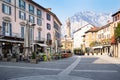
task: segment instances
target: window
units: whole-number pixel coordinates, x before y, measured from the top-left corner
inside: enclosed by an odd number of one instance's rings
[[[25,33],[24,29],[25,31],[24,26],[21,26],[21,38],[24,38],[24,33],[25,35],[24,31]]]
[[[41,10],[37,9],[37,17],[41,18]]]
[[[29,5],[29,12],[33,14],[34,14],[34,6],[30,4]]]
[[[117,21],[117,16],[115,16],[115,21]]]
[[[48,22],[47,24],[47,29],[50,30],[51,30],[51,26]]]
[[[51,34],[49,33],[47,33],[47,41],[51,40]]]
[[[19,11],[19,18],[23,20],[26,20],[26,13],[22,12],[23,11]]]
[[[107,27],[107,31],[109,31],[109,27]]]
[[[47,12],[47,20],[49,20],[50,22],[51,18],[50,13],[49,15]]]
[[[60,32],[59,34],[56,30],[55,32],[55,36],[58,38],[60,38]]]
[[[8,36],[12,36],[12,28],[11,23],[5,22],[3,22],[3,32],[2,30],[3,34],[3,35]]]
[[[29,22],[34,23],[34,16],[29,15]]]
[[[26,4],[24,0],[19,0],[19,6],[20,8],[25,10],[26,8]]]
[[[33,40],[34,36],[33,38],[34,33],[33,32],[33,28],[30,28],[30,40]]]
[[[47,33],[47,45],[52,45],[51,34],[49,33]]]
[[[37,18],[37,23],[40,27],[42,24],[42,20],[39,18]]]
[[[10,15],[11,15],[11,7],[7,5],[3,4],[2,5],[2,9],[3,13]]]
[[[54,28],[57,30],[59,30],[59,27],[57,23],[55,21],[54,24]]]
[[[3,0],[6,2],[11,3],[11,0]]]
[[[38,31],[38,39],[40,42],[41,38],[41,31]]]

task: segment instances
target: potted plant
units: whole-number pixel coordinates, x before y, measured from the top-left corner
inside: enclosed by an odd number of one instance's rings
[[[11,61],[13,62],[17,62],[17,55],[18,54],[14,53],[13,52]]]
[[[37,62],[36,57],[36,53],[34,52],[32,52],[31,59],[30,58],[30,63],[35,63],[36,65]]]
[[[7,60],[10,61],[12,57],[12,55],[13,54],[9,53],[7,55]]]
[[[41,54],[40,56],[40,54],[37,50],[36,55],[36,60],[39,61],[40,61]]]

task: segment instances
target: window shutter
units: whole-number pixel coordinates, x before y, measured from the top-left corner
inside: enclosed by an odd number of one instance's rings
[[[26,13],[24,13],[24,20],[26,20]]]
[[[29,13],[30,11],[30,3],[29,5]]]
[[[10,22],[10,36],[12,36],[12,26]]]
[[[21,20],[21,11],[19,11],[19,17]]]
[[[24,9],[26,9],[26,3],[24,1]]]
[[[2,6],[2,11],[4,14],[5,10],[4,12],[5,7],[3,3]]]
[[[4,37],[5,35],[5,24],[7,23],[3,22],[2,34]]]
[[[35,20],[33,16],[33,23],[35,23]]]
[[[8,1],[11,3],[11,0]]]
[[[24,27],[21,27],[21,38],[24,38]]]
[[[21,7],[20,2],[20,0],[19,1],[19,7]]]
[[[41,40],[41,33],[42,32],[38,31],[38,40]]]
[[[9,7],[9,15],[11,15],[11,7]]]

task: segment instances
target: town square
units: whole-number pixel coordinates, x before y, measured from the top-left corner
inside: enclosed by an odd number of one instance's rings
[[[120,22],[120,9],[119,0],[114,1],[110,0],[90,0],[92,1],[86,0],[82,1],[78,0],[60,0],[62,1],[54,0],[0,0],[0,58],[0,80],[120,80]],[[113,4],[117,4],[114,7]]]

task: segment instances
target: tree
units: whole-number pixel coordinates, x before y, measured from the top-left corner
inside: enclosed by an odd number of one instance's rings
[[[115,36],[115,40],[116,39],[120,38],[120,23],[118,23],[118,25],[115,30],[115,34],[114,32]]]
[[[100,42],[94,41],[90,43],[90,47],[97,46],[99,43]]]

